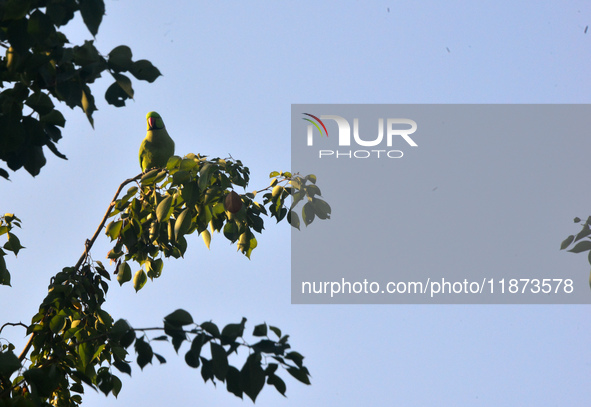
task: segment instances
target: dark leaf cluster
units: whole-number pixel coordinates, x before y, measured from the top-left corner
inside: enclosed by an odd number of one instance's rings
[[[107,257],[116,263],[114,272],[120,285],[132,279],[136,291],[142,288],[147,280],[159,277],[163,269],[163,257],[181,258],[188,248],[187,236],[200,233],[209,248],[212,233],[219,232],[249,258],[257,244],[254,234],[264,230],[263,215],[275,217],[278,222],[287,217],[293,227],[299,227],[293,209],[302,199],[312,206],[313,216],[303,212],[305,223],[310,224],[315,218],[328,219],[331,207],[317,197],[321,194],[314,175],[303,177],[286,172],[272,172],[270,185],[262,190],[241,194],[234,193],[234,187],[246,188],[250,178],[250,171],[239,160],[202,157],[191,153],[183,158],[173,155],[165,168],[152,170],[125,181],[120,187],[93,238],[87,242],[85,251],[76,266],[65,268],[51,279],[47,295],[27,329],[30,339],[25,349],[17,358],[12,344],[3,345],[0,352],[0,405],[36,406],[41,405],[79,406],[86,387],[117,396],[123,387],[118,373],[131,374],[134,362],[142,369],[155,360],[163,364],[167,360],[153,348],[161,341],[169,342],[178,354],[185,343],[184,358],[189,367],[199,369],[204,382],[224,383],[229,392],[241,398],[245,395],[254,401],[265,385],[273,386],[280,394],[286,395],[286,384],[279,374],[280,368],[302,383],[309,384],[309,372],[300,353],[292,351],[287,336],[278,327],[265,324],[255,325],[252,335],[255,339],[251,345],[245,338],[246,318],[221,328],[210,320],[197,324],[189,312],[179,309],[165,316],[162,327],[134,328],[124,319],[115,320],[104,306],[113,270],[109,271],[102,263],[91,259],[89,250],[102,228],[115,243]],[[8,235],[0,260],[4,261],[5,250],[18,254],[22,246],[11,230],[20,226],[20,219],[7,213],[0,220],[0,235]],[[4,263],[0,263],[0,271],[4,284],[9,284],[10,277]],[[132,276],[131,261],[139,263],[142,268]],[[123,196],[118,198],[123,186],[136,182]],[[255,201],[256,194],[264,191],[264,205]],[[288,211],[285,199],[293,197]],[[24,362],[30,350],[29,365]],[[114,219],[104,227],[109,216]]]
[[[142,369],[155,359],[164,364],[165,358],[153,350],[154,343],[168,340],[178,354],[183,342],[188,344],[184,359],[189,367],[201,369],[201,375],[204,381],[225,383],[228,391],[241,398],[245,394],[254,401],[266,383],[275,387],[284,396],[287,387],[276,371],[280,366],[302,383],[310,384],[308,370],[303,364],[303,355],[289,350],[288,335],[282,335],[280,328],[263,324],[254,327],[253,336],[261,339],[252,345],[247,344],[244,338],[246,318],[239,323],[228,324],[220,330],[211,320],[197,325],[187,311],[178,309],[165,317],[161,328],[134,329],[125,319],[114,320],[103,307],[110,277],[101,262],[83,265],[80,272],[73,268],[65,268],[52,279],[48,294],[27,329],[27,334],[33,334],[30,364],[27,368],[15,354],[13,345],[3,345],[0,354],[0,402],[24,403],[19,405],[42,405],[79,406],[86,386],[117,397],[123,385],[116,373],[120,372],[131,375],[134,355],[136,364]],[[241,369],[230,364],[230,358],[241,346],[249,351]],[[150,338],[147,332],[160,331],[161,335]],[[272,332],[276,339],[268,337],[268,331]]]
[[[66,120],[54,102],[63,102],[69,107],[82,109],[93,126],[93,113],[97,108],[90,86],[107,70],[115,80],[104,95],[108,103],[118,107],[123,106],[126,99],[134,97],[129,73],[137,79],[152,82],[162,74],[147,60],[132,60],[131,50],[126,46],[118,46],[105,57],[96,48],[93,40],[87,40],[83,44],[72,46],[60,28],[72,20],[76,13],[80,13],[85,24],[94,37],[97,33],[106,9],[102,0],[0,0],[0,46],[6,50],[4,56],[0,58],[0,137],[0,158],[12,172],[23,168],[35,177],[46,163],[44,147],[62,159],[67,159],[57,148]],[[9,172],[0,166],[0,175],[8,180]]]

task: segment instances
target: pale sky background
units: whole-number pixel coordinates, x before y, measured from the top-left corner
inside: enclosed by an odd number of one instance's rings
[[[101,98],[113,79],[105,77],[92,88],[98,105],[94,132],[80,111],[68,112],[64,139],[57,146],[70,159],[64,162],[48,153],[49,162],[35,180],[23,171],[11,174],[12,182],[1,182],[0,211],[17,213],[25,225],[18,235],[26,248],[16,260],[8,256],[13,288],[0,287],[0,320],[29,322],[44,296],[51,275],[76,262],[121,181],[139,173],[137,151],[145,133],[145,112],[158,110],[176,143],[177,154],[196,153],[241,159],[252,170],[251,190],[267,186],[269,171],[290,169],[290,107],[292,103],[590,103],[591,32],[583,33],[591,21],[591,3],[583,1],[494,1],[402,2],[398,1],[264,2],[139,2],[107,0],[105,16],[95,43],[105,55],[118,44],[130,45],[136,59],[150,59],[165,75],[152,84],[134,82],[136,100],[117,110]],[[263,320],[288,332],[293,349],[301,352],[312,375],[312,386],[304,386],[286,373],[280,374],[287,384],[287,399],[270,387],[260,393],[257,406],[324,406],[393,405],[410,406],[589,405],[591,361],[589,306],[430,306],[390,305],[306,306],[290,304],[290,227],[269,221],[250,262],[216,235],[208,252],[199,236],[191,236],[185,259],[166,263],[163,276],[135,294],[131,285],[111,284],[105,309],[115,318],[125,318],[135,327],[159,326],[163,317],[178,307],[190,311],[197,322],[212,320],[221,326],[248,317],[247,332]],[[84,406],[143,404],[240,406],[252,404],[227,393],[224,384],[204,384],[199,371],[184,365],[185,344],[177,357],[169,344],[161,343],[154,350],[167,358],[168,364],[133,368],[133,378],[120,373],[124,386],[118,399],[88,390],[84,397]],[[563,182],[571,186],[569,197],[562,197],[552,221],[564,225],[553,237],[557,251],[563,238],[577,230],[571,219],[590,215],[586,168],[580,168]],[[589,272],[586,256],[564,253],[564,267]],[[65,31],[74,44],[91,37],[79,21]],[[21,346],[25,341],[19,328],[5,329],[1,335]],[[109,247],[104,235],[93,248],[93,258],[103,260]],[[580,140],[580,149],[591,149],[590,140]],[[525,235],[523,249],[532,250]],[[304,233],[314,233],[315,224]]]

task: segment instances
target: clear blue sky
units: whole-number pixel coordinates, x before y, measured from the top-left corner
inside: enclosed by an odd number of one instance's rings
[[[13,288],[0,287],[0,319],[28,322],[45,294],[50,277],[63,267],[77,262],[85,241],[94,231],[120,181],[140,172],[136,153],[145,134],[145,113],[155,109],[162,115],[179,154],[194,153],[239,158],[250,167],[253,175],[250,190],[267,186],[269,171],[290,169],[290,104],[295,103],[590,103],[591,32],[583,33],[591,21],[591,5],[584,1],[517,2],[505,1],[439,1],[221,2],[135,2],[110,0],[95,44],[105,54],[119,44],[131,45],[135,59],[149,59],[165,74],[153,84],[135,83],[136,100],[119,110],[100,100],[112,78],[102,78],[93,89],[98,103],[94,132],[80,111],[68,112],[65,136],[58,146],[69,158],[68,162],[53,157],[35,180],[22,171],[12,175],[12,183],[3,182],[0,207],[3,212],[15,212],[25,223],[19,236],[26,247],[16,260],[9,258]],[[410,406],[589,405],[591,360],[589,306],[361,306],[306,306],[290,304],[290,227],[269,221],[250,262],[216,235],[209,252],[196,235],[184,260],[167,263],[162,277],[135,295],[131,286],[112,285],[106,308],[116,318],[124,317],[137,327],[157,326],[164,315],[182,306],[199,322],[212,319],[222,325],[248,317],[248,329],[265,320],[290,334],[293,347],[305,355],[313,386],[305,386],[284,374],[288,388],[286,400],[271,388],[263,390],[256,404],[260,406],[324,406],[393,405]],[[87,391],[85,406],[144,404],[241,406],[252,403],[235,398],[222,386],[204,385],[199,371],[188,368],[166,343],[156,350],[168,359],[168,365],[134,369],[117,400]],[[562,239],[573,232],[572,218],[591,214],[584,166],[564,180],[571,193],[557,200],[554,220],[565,226],[555,232],[556,251]],[[73,43],[91,37],[79,21],[66,31]],[[577,267],[588,273],[585,257],[564,253],[564,267]],[[92,251],[95,259],[103,260],[109,247],[104,236]],[[1,335],[24,344],[20,331],[15,328]],[[524,235],[523,250],[534,251]],[[590,148],[588,140],[581,140],[581,148]],[[557,199],[549,190],[544,199]]]

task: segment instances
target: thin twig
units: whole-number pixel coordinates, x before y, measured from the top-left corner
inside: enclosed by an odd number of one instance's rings
[[[134,177],[126,180],[120,185],[115,194],[106,212],[97,229],[91,239],[85,242],[85,249],[83,253],[78,261],[74,267],[75,270],[78,270],[84,261],[87,257],[89,252],[105,224],[109,216],[117,198],[124,186],[139,179],[144,174],[142,173]]]
[[[0,326],[0,334],[4,328],[4,327],[9,326],[24,326],[22,327],[27,328],[29,327],[21,322],[15,323],[6,322],[8,323],[3,324],[1,328]]]

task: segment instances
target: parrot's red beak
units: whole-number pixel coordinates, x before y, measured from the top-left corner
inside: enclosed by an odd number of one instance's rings
[[[153,117],[149,117],[151,118],[148,118],[148,124],[151,130],[152,129],[153,129],[155,125],[155,119]]]

